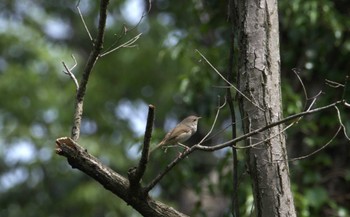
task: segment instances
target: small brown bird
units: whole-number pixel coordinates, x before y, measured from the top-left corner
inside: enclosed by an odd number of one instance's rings
[[[187,140],[197,131],[197,127],[198,121],[201,117],[193,116],[193,115],[188,117],[183,120],[174,128],[166,134],[165,138],[157,145],[150,151],[152,152],[158,148],[164,145],[179,145],[187,149],[189,148],[181,143]]]

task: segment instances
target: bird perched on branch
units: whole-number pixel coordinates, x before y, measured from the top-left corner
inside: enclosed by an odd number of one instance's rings
[[[169,131],[164,138],[159,144],[155,146],[156,147],[150,151],[152,152],[162,146],[166,146],[179,145],[187,149],[189,148],[181,143],[187,140],[197,131],[197,127],[198,121],[201,117],[195,116],[191,115],[193,116],[189,116],[176,125],[177,126],[170,131]]]

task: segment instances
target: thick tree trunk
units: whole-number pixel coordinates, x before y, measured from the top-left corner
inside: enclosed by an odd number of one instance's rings
[[[244,120],[244,129],[246,133],[265,126],[282,118],[282,109],[280,71],[279,38],[277,0],[254,0],[240,1],[236,0],[233,8],[236,20],[236,34],[238,41],[239,58],[238,60],[239,88],[251,101],[241,95],[239,96],[242,113]],[[248,150],[250,174],[252,178],[255,201],[255,209],[258,216],[266,217],[281,216],[296,216],[292,193],[290,187],[289,172],[286,148],[285,145],[285,135],[281,132],[284,127],[280,125],[263,132],[247,141],[247,145],[252,145],[260,142],[262,143]]]

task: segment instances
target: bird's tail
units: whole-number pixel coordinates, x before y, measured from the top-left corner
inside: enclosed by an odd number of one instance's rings
[[[150,154],[154,152],[152,151],[154,151],[160,147],[164,144],[164,141],[161,141],[161,142],[151,149],[149,153],[150,153]]]

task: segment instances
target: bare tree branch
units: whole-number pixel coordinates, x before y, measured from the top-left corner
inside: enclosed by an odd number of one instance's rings
[[[183,152],[169,164],[166,167],[158,176],[151,181],[149,185],[147,185],[144,189],[145,192],[149,192],[166,174],[176,165],[183,159],[187,156],[194,151],[195,151],[194,146],[190,147],[192,148],[187,149]]]
[[[304,94],[305,98],[304,107],[304,112],[306,109],[307,104],[308,106],[307,102],[311,99],[313,99],[313,100],[310,106],[309,105],[309,110],[315,102],[317,100],[315,100],[318,96],[322,94],[322,91],[321,91],[313,97],[310,98],[307,93],[306,88],[304,84],[304,83],[299,75],[299,69],[295,68],[292,69],[292,70],[295,74],[299,81],[302,87]]]
[[[66,74],[72,79],[75,84],[76,88],[76,92],[77,91],[79,90],[79,86],[78,82],[76,78],[72,72],[73,69],[77,66],[77,62],[74,56],[75,55],[71,55],[75,63],[74,64],[71,68],[68,68],[66,64],[62,61],[62,63],[65,69],[65,71],[62,71]]]
[[[220,103],[220,97],[218,101],[219,103],[215,117],[213,122],[209,131],[202,139],[199,143],[200,143],[200,144],[204,142],[212,132],[216,123],[218,117],[221,109],[225,106],[227,101],[226,98],[225,96],[225,100],[223,104],[221,106]]]
[[[344,86],[342,98],[345,102],[346,100],[346,92],[348,87],[347,83],[348,84],[350,76],[348,74],[345,78]],[[346,107],[348,104],[349,103],[345,103]]]
[[[134,30],[139,26],[146,15],[150,12],[151,8],[151,2],[150,0],[147,4],[148,8],[146,12],[143,12],[143,13],[138,22],[135,26],[129,29],[124,23],[122,33],[112,44],[101,56],[101,57],[111,53],[121,48],[131,47],[135,47],[137,45],[131,45],[134,43],[138,40],[142,33],[137,35],[131,39],[119,46],[115,47],[119,42],[123,36],[125,36],[128,32],[132,32]]]
[[[146,168],[149,158],[149,148],[152,135],[154,120],[154,111],[155,107],[153,105],[149,105],[149,109],[148,114],[146,129],[144,139],[142,151],[142,154],[137,168],[133,168],[129,169],[128,174],[129,179],[130,183],[130,189],[139,189],[140,187],[141,178],[142,178],[146,170]]]
[[[130,190],[130,185],[128,180],[102,163],[98,159],[91,155],[82,147],[70,138],[66,137],[56,139],[56,153],[67,158],[68,161],[72,168],[76,168],[88,175],[97,181],[108,190],[110,191],[122,199],[129,205],[139,212],[144,216],[165,217],[186,217],[187,215],[183,214],[168,206],[158,201],[156,201],[151,198],[140,189],[139,191],[134,191]],[[133,194],[129,193],[133,191]]]
[[[325,79],[325,83],[329,86],[333,88],[335,88],[344,87],[345,85],[339,83],[334,81],[328,80],[330,79]]]
[[[236,138],[228,141],[224,143],[212,146],[204,146],[199,143],[195,145],[190,148],[183,151],[179,157],[175,158],[172,162],[167,165],[165,169],[144,188],[144,192],[149,192],[171,169],[181,161],[193,152],[197,150],[211,152],[225,148],[231,146],[235,147],[237,149],[243,149],[252,148],[252,146],[245,146],[241,147],[234,145],[238,142],[248,138],[261,132],[271,128],[278,125],[282,124],[300,117],[308,115],[332,108],[340,104],[344,104],[344,101],[338,101],[331,104],[311,110],[292,115],[279,121],[275,122],[246,134]]]
[[[336,137],[339,133],[342,128],[341,126],[340,126],[334,135],[328,142],[318,149],[309,154],[307,154],[307,155],[295,158],[289,160],[290,162],[303,159],[307,158],[317,153],[329,145]]]
[[[288,161],[294,161],[304,159],[309,157],[317,153],[329,145],[336,137],[339,133],[342,128],[343,130],[343,132],[347,140],[350,141],[350,139],[346,132],[346,129],[344,124],[343,124],[339,109],[338,108],[337,106],[334,106],[337,112],[337,115],[339,122],[340,125],[338,129],[334,135],[328,142],[318,149],[307,155],[291,159]]]
[[[102,54],[101,53],[101,57],[105,56],[121,48],[126,48],[135,47],[134,43],[139,39],[142,34],[143,33],[139,33],[139,34],[135,36],[126,42],[120,45],[113,49]]]
[[[79,15],[81,19],[85,29],[88,35],[91,42],[93,42],[93,39],[89,30],[86,24],[83,16],[79,7],[80,1],[80,0],[77,2],[77,3],[76,7],[78,11]]]
[[[76,97],[74,120],[73,126],[71,132],[71,138],[75,141],[79,140],[81,122],[83,110],[83,102],[89,77],[93,67],[95,64],[99,56],[103,46],[105,27],[107,15],[107,7],[110,0],[101,0],[100,7],[100,11],[98,29],[98,33],[94,43],[92,51],[91,51],[87,62],[84,69],[82,77]]]
[[[284,128],[280,131],[274,135],[273,135],[268,138],[261,141],[248,146],[240,147],[238,148],[240,149],[244,149],[253,148],[273,138],[279,135],[284,132],[295,124],[299,122],[304,116],[300,116],[296,121],[294,121],[286,127]],[[316,101],[317,99],[316,97],[320,95],[318,93],[317,96],[314,98],[312,102],[309,106],[307,110],[308,111],[310,111],[313,105]]]
[[[333,107],[340,104],[344,104],[344,102],[342,101],[338,101],[331,104],[311,110],[292,115],[279,121],[270,124],[246,134],[236,138],[232,140],[230,140],[224,143],[212,146],[205,146],[198,144],[192,147],[193,148],[204,151],[209,151],[209,152],[221,149],[232,145],[247,138],[257,134],[263,131],[273,127],[287,122],[300,117],[322,111]],[[248,147],[242,147],[234,146],[238,149],[244,149]]]
[[[238,122],[230,122],[230,123],[224,126],[219,130],[209,137],[202,141],[201,139],[201,142],[198,143],[201,144],[204,142],[206,142],[206,141],[211,139],[214,138],[219,135],[225,131],[230,127],[236,124]],[[246,117],[240,120],[241,121],[242,121],[248,117]]]
[[[346,139],[350,141],[350,138],[347,133],[347,130],[344,124],[343,124],[341,116],[340,111],[336,105],[335,108],[337,111],[337,116],[340,124],[343,129],[343,132],[346,138]]]
[[[263,111],[265,110],[263,109],[258,105],[250,99],[245,95],[237,88],[231,83],[222,75],[221,74],[206,58],[200,51],[196,49],[195,51],[200,54],[200,55],[209,65],[227,84],[231,86],[230,87],[234,88],[238,93],[251,103],[259,109]]]

